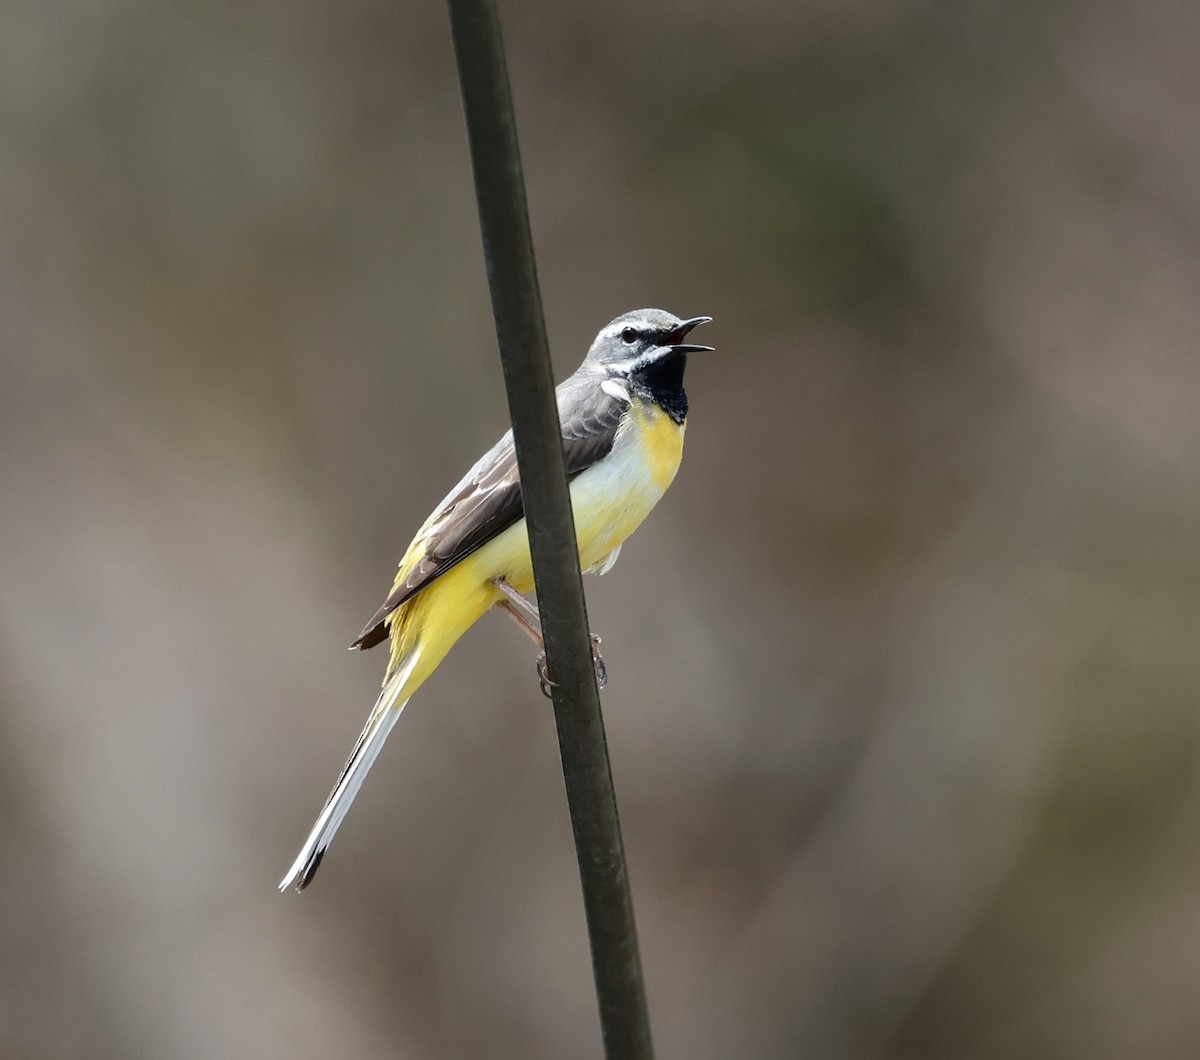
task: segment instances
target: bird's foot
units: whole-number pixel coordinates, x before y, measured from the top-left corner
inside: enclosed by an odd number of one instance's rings
[[[546,654],[544,650],[536,657],[536,669],[539,681],[539,686],[543,694],[547,698],[552,698],[552,689],[556,683],[550,680],[547,667]]]
[[[598,688],[602,689],[606,686],[608,678],[607,668],[599,649],[601,638],[594,634],[590,637],[593,662]],[[550,679],[546,659],[546,654],[543,650],[536,658],[536,669],[542,693],[548,698],[552,698],[552,690],[557,684]]]
[[[597,635],[592,634],[590,638],[591,642],[591,650],[597,683],[599,689],[603,689],[606,687],[608,678],[606,665],[600,652],[599,647],[602,639]]]

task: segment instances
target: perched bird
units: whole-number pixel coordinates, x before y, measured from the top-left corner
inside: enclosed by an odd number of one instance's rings
[[[309,837],[279,887],[303,890],[309,883],[391,729],[409,699],[428,678],[460,636],[494,605],[509,613],[536,642],[541,643],[539,612],[524,596],[535,587],[513,441],[511,431],[475,465],[427,519],[404,554],[391,593],[351,647],[365,650],[390,638],[391,652],[381,694]],[[603,574],[613,567],[625,539],[640,525],[673,480],[681,459],[688,405],[682,382],[688,354],[713,349],[683,342],[692,329],[712,318],[702,316],[683,320],[659,309],[642,309],[618,317],[599,332],[580,368],[555,390],[582,569]],[[546,691],[544,655],[539,660],[539,673]],[[599,677],[605,677],[593,640]]]

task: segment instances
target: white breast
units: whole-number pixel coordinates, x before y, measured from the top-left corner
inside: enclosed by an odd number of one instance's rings
[[[678,465],[682,429],[669,426],[636,410],[625,415],[617,432],[612,450],[600,461],[571,480],[570,489],[582,570],[605,573],[615,563],[620,546],[648,515],[668,487]],[[503,576],[520,592],[529,592],[533,587],[526,523],[523,519],[501,533],[467,562],[487,563],[487,577]],[[653,444],[667,440],[669,445]]]
[[[612,450],[605,458],[581,473],[572,481],[571,492],[581,564],[584,569],[605,572],[612,567],[621,544],[639,526],[663,495],[666,486],[657,482],[641,437],[640,428],[635,415],[627,414],[617,433]]]

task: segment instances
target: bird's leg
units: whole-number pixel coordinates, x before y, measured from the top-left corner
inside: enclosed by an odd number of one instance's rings
[[[540,614],[536,606],[529,601],[501,577],[494,581],[495,586],[504,594],[505,599],[499,600],[496,605],[510,615],[526,633],[539,647],[545,649],[541,629]]]
[[[506,597],[498,601],[495,606],[507,613],[541,650],[535,662],[541,690],[546,697],[550,699],[553,683],[549,678],[546,666],[546,655],[540,625],[540,615],[537,608],[503,579],[496,579],[495,584]]]
[[[536,607],[502,578],[493,582],[505,596],[494,605],[509,615],[534,642],[541,650],[536,661],[539,684],[544,695],[550,698],[554,682],[550,680],[546,666],[545,642],[542,636],[540,614]],[[599,650],[600,637],[593,634],[590,639],[594,666],[599,687],[604,688],[607,682],[607,669]]]

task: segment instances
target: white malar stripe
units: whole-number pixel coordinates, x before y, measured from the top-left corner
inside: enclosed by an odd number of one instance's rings
[[[607,371],[621,375],[628,376],[669,355],[674,347],[669,346],[655,346],[646,352],[627,360],[616,362],[610,362],[605,365]]]
[[[408,701],[398,701],[419,658],[419,645],[385,685],[371,713],[342,777],[329,798],[295,861],[279,885],[280,892],[300,883],[312,862],[328,848],[392,728]]]
[[[605,370],[619,375],[628,376],[636,367],[642,363],[643,358],[639,356],[624,361],[614,362],[610,362],[605,365]]]
[[[602,390],[606,393],[613,397],[628,403],[631,401],[629,393],[625,386],[613,379],[604,379],[600,385]]]

